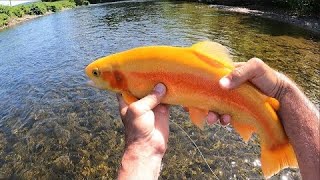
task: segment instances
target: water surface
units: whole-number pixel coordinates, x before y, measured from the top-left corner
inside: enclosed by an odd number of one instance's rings
[[[147,45],[164,45],[187,46],[202,40],[211,40],[219,42],[228,47],[236,61],[244,61],[255,56],[261,58],[271,66],[288,75],[296,81],[314,103],[319,104],[319,65],[320,47],[319,36],[291,25],[241,14],[220,11],[205,5],[195,3],[144,1],[132,1],[104,4],[78,8],[38,18],[0,32],[0,178],[44,179],[61,178],[71,179],[96,178],[115,179],[124,145],[123,129],[117,108],[117,103],[114,94],[89,87],[85,84],[87,80],[84,73],[84,67],[96,58],[138,46]],[[190,123],[186,114],[176,107],[171,109],[170,137],[168,151],[163,160],[163,167],[160,179],[262,179],[259,157],[260,147],[256,136],[246,145],[230,127],[212,126],[201,132]],[[298,169],[286,169],[273,178],[286,177],[290,179],[301,179]],[[210,170],[193,144],[179,127],[183,128],[195,142],[206,159],[213,173]]]

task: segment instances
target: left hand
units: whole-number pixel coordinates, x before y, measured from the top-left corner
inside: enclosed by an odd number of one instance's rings
[[[119,103],[120,112],[123,123],[125,127],[125,131],[126,151],[137,153],[137,155],[143,153],[143,156],[158,155],[163,156],[166,151],[169,133],[169,111],[167,105],[159,104],[165,95],[166,91],[166,87],[162,84],[158,84],[150,94],[143,98],[129,105],[126,104],[121,95],[118,94],[117,96]]]

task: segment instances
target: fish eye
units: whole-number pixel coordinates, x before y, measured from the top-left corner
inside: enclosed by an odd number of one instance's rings
[[[101,73],[100,72],[98,68],[94,68],[92,71],[92,73],[95,77],[99,77]]]

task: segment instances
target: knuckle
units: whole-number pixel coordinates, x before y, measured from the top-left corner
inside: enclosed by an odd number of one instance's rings
[[[253,59],[254,69],[258,72],[256,73],[261,73],[265,72],[265,64],[261,59],[257,58],[253,58],[252,61]]]
[[[241,77],[242,76],[244,71],[243,68],[239,67],[241,68],[237,68],[233,71],[232,75],[232,79]]]
[[[264,62],[262,60],[256,57],[252,58],[248,61],[251,62],[253,64],[261,64]]]

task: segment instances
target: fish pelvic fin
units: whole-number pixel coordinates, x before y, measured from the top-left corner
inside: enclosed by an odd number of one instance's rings
[[[193,124],[197,126],[197,127],[202,130],[204,129],[205,121],[206,123],[205,119],[208,114],[208,110],[204,110],[197,108],[189,107],[188,109],[190,117],[191,120]]]
[[[290,144],[288,140],[287,143],[272,148],[272,149],[264,147],[262,144],[261,149],[261,165],[262,171],[265,177],[268,178],[276,174],[281,170],[288,167],[293,168],[298,168],[298,165],[295,153],[291,144]]]
[[[195,44],[191,46],[191,48],[198,56],[202,56],[200,59],[205,61],[208,64],[218,67],[225,67],[231,69],[233,69],[234,68],[232,59],[231,58],[228,49],[222,45],[218,43],[210,41],[204,41]]]
[[[122,92],[122,96],[124,100],[128,105],[138,100],[138,99],[129,92],[125,91],[127,92]]]

